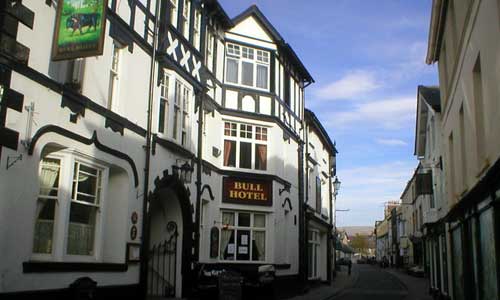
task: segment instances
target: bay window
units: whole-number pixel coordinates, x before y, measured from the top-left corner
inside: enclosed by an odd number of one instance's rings
[[[222,225],[220,245],[220,259],[226,261],[257,261],[261,262],[266,260],[266,215],[262,213],[245,212],[223,211],[221,221]]]
[[[227,44],[226,69],[226,82],[250,87],[259,89],[268,90],[269,86],[269,65],[270,61],[269,52],[229,43]]]
[[[99,226],[101,217],[102,203],[104,196],[104,188],[108,173],[107,168],[84,160],[70,152],[63,151],[56,154],[47,156],[40,161],[39,178],[40,187],[36,210],[32,252],[36,257],[50,259],[56,252],[57,248],[62,255],[85,258],[95,260],[98,254],[97,243],[100,238]]]
[[[246,124],[242,124],[231,122],[224,122],[224,151],[223,164],[227,167],[236,167],[246,169],[267,170],[267,128],[265,127]]]

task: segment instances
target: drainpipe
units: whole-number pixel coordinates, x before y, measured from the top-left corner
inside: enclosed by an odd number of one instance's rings
[[[156,62],[156,52],[158,36],[158,20],[160,4],[159,4],[160,0],[157,0],[155,4],[155,10],[152,51],[151,60],[149,84],[148,106],[147,117],[146,143],[145,148],[146,155],[145,159],[144,176],[143,200],[142,219],[142,236],[140,258],[141,262],[140,267],[140,276],[139,280],[140,294],[144,300],[147,296],[147,283],[149,251],[149,228],[148,211],[149,177],[150,168],[151,150],[152,126],[152,114],[154,91],[155,64]]]
[[[331,228],[328,234],[328,241],[327,246],[329,251],[327,251],[328,255],[327,262],[328,260],[328,281],[331,282],[332,278],[336,276],[335,267],[336,260],[335,255],[335,238],[332,233],[336,231],[333,221],[333,206],[332,183],[332,178],[333,160],[331,154],[329,157],[329,169],[330,175],[328,180],[329,186],[329,216]],[[333,263],[332,260],[332,252],[333,250]],[[331,149],[334,151],[336,149]],[[335,156],[335,151],[334,154]]]

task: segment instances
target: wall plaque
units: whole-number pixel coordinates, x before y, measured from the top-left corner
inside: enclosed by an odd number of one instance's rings
[[[272,206],[272,181],[261,180],[233,177],[225,177],[223,180],[223,197],[222,201],[226,203],[245,204],[255,205]]]

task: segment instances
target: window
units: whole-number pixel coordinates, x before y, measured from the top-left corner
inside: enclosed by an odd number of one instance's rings
[[[169,95],[169,78],[168,74],[164,71],[160,84],[160,94],[159,109],[158,128],[158,132],[165,133],[166,131],[168,121],[169,111],[169,103],[168,99]]]
[[[178,80],[175,80],[175,87],[173,119],[173,127],[172,136],[174,140],[180,141],[181,145],[186,147],[189,146],[189,137],[191,125],[189,112],[191,97],[190,89],[188,87]]]
[[[484,107],[482,74],[481,69],[481,60],[479,55],[476,60],[475,65],[473,69],[473,85],[474,105],[476,134],[476,146],[478,165],[479,169],[482,169],[486,156],[485,149],[486,145],[485,128],[484,124],[485,120]]]
[[[102,206],[102,200],[105,194],[103,188],[107,184],[103,181],[107,178],[107,168],[85,161],[69,152],[64,151],[57,154],[47,156],[40,161],[39,179],[40,187],[37,204],[33,242],[33,251],[34,255],[50,258],[55,253],[55,249],[60,249],[60,253],[76,257],[95,259],[97,254],[96,249],[96,243],[100,237],[99,225]],[[56,232],[65,232],[64,240],[58,238]]]
[[[266,261],[266,215],[262,213],[242,212],[222,211],[222,223],[220,251],[220,259],[228,261]]]
[[[109,96],[108,99],[108,109],[112,110],[116,110],[118,99],[119,74],[120,68],[120,63],[122,52],[122,47],[115,42],[114,41],[113,47],[112,60],[110,70]]]
[[[190,23],[189,25],[190,17],[190,4],[191,4],[189,0],[182,0],[185,2],[183,2],[182,21],[182,31],[184,36],[188,41],[189,39],[189,29]]]
[[[268,128],[246,124],[241,124],[230,122],[225,122],[224,129],[224,166],[231,167],[235,167],[247,169],[267,170],[267,146]]]
[[[74,255],[94,255],[94,241],[96,225],[96,219],[99,209],[100,203],[102,170],[83,164],[75,161],[73,173],[73,183],[68,231],[67,250],[67,254]]]
[[[178,0],[170,0],[170,20],[171,24],[175,27],[177,27],[177,14]]]
[[[308,233],[308,278],[310,279],[314,279],[319,277],[318,272],[318,266],[319,252],[320,240],[319,231],[317,230],[309,230]]]
[[[227,44],[226,73],[226,81],[230,83],[266,90],[269,88],[269,70],[270,56],[268,51],[260,50],[233,44]]]
[[[208,68],[212,73],[214,69],[214,49],[215,37],[212,31],[212,30],[207,28],[207,36],[206,41],[207,39],[206,58],[206,64]]]
[[[40,166],[39,183],[40,181],[40,189],[37,206],[36,215],[34,239],[33,252],[48,254],[52,253],[53,245],[53,239],[55,215],[56,206],[59,193],[60,159],[56,159],[46,158],[41,161]]]
[[[197,8],[195,11],[194,17],[193,36],[193,42],[196,49],[200,50],[200,40],[201,20],[201,14],[199,10]]]
[[[321,203],[322,205],[321,196],[321,180],[319,176],[317,176],[316,179],[316,211],[319,213],[321,213]]]

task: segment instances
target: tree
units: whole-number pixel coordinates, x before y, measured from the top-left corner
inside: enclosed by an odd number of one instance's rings
[[[84,4],[88,7],[92,7],[94,12],[97,12],[99,8],[99,4],[101,3],[101,0],[84,0]]]
[[[368,241],[368,236],[360,235],[361,234],[357,234],[351,239],[350,244],[350,246],[356,250],[356,252],[366,255],[368,255],[369,242]]]

